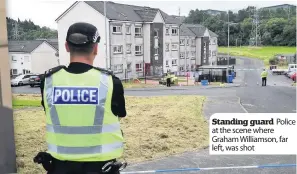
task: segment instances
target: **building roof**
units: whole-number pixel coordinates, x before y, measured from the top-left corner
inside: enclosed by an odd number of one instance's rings
[[[180,36],[196,36],[187,26],[183,25],[181,25],[180,28]]]
[[[193,35],[197,37],[203,37],[206,30],[207,29],[208,29],[209,33],[211,37],[218,37],[218,35],[213,32],[204,26],[199,24],[182,24],[180,30],[181,28],[181,36],[193,36]]]
[[[58,51],[58,42],[56,38],[56,40],[52,40],[52,39],[48,41],[44,39],[39,39],[41,40],[24,41],[8,41],[8,48],[9,52],[17,52],[30,53],[35,50],[38,46],[45,42],[46,42],[50,45],[55,49]]]
[[[272,6],[264,7],[261,9],[274,8],[278,8],[279,7],[280,8],[284,6],[296,7],[296,5],[290,4],[282,4],[280,5],[276,5]]]
[[[225,11],[216,10],[210,9],[206,9],[208,10],[204,10],[202,11],[211,12],[215,12],[224,13]]]
[[[218,35],[212,31],[208,29],[209,33],[211,37],[218,37]]]
[[[139,6],[123,4],[107,1],[106,4],[106,17],[111,20],[127,21],[140,22],[152,22],[154,19],[158,11],[160,11],[165,23],[175,24],[178,20],[177,21],[174,17],[170,16],[161,10],[157,8],[146,7],[144,6]],[[103,15],[104,15],[104,1],[82,1],[84,2]],[[67,9],[64,13],[57,18],[56,21],[60,19],[63,14],[67,13],[71,8],[73,6],[77,4],[77,2],[75,2],[71,7]]]

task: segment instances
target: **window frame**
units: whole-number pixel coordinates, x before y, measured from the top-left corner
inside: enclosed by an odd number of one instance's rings
[[[135,45],[135,49],[134,54],[135,52],[135,56],[141,56],[143,53],[143,49],[142,45]],[[137,48],[138,47],[140,47],[140,51],[137,51],[136,47]]]
[[[116,25],[114,25],[112,29],[112,33],[115,34],[122,34],[122,26]],[[117,30],[117,28],[120,28],[119,31],[115,31],[114,30],[115,27],[116,29]]]
[[[121,45],[113,45],[113,54],[123,54],[123,46]],[[118,51],[118,48],[121,48],[121,52],[117,52],[119,51],[115,52],[114,49],[116,46]]]

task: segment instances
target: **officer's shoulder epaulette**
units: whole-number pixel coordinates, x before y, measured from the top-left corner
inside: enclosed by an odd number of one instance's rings
[[[45,77],[48,77],[55,73],[64,68],[65,68],[67,67],[63,65],[59,65],[61,66],[54,67],[50,69],[45,72]]]
[[[93,68],[99,71],[109,75],[114,76],[113,72],[109,70],[103,68],[97,67],[95,67]]]

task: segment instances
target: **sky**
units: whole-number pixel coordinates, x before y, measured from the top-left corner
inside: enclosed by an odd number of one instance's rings
[[[235,1],[226,1],[222,0],[212,1],[211,0],[205,1],[171,1],[173,0],[144,1],[140,0],[136,1],[120,1],[116,0],[115,2],[126,4],[145,6],[156,8],[159,8],[168,14],[173,15],[179,15],[179,7],[181,16],[187,16],[190,10],[195,9],[203,10],[210,9],[225,11],[229,10],[236,11],[245,8],[250,5],[256,6],[258,8],[269,6],[284,4],[296,4],[296,0],[277,1],[279,0],[268,0],[256,1],[258,0],[242,1],[237,0]],[[49,27],[53,29],[57,29],[57,25],[55,19],[61,15],[66,9],[72,5],[76,1],[70,0],[6,0],[7,16],[12,18],[21,20],[30,19],[36,24],[41,26],[45,26]]]

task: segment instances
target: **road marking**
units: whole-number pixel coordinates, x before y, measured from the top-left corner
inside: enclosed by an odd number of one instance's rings
[[[244,111],[245,113],[249,113],[248,112],[244,107],[241,102],[241,98],[237,96],[238,98],[238,102],[241,107]]]

